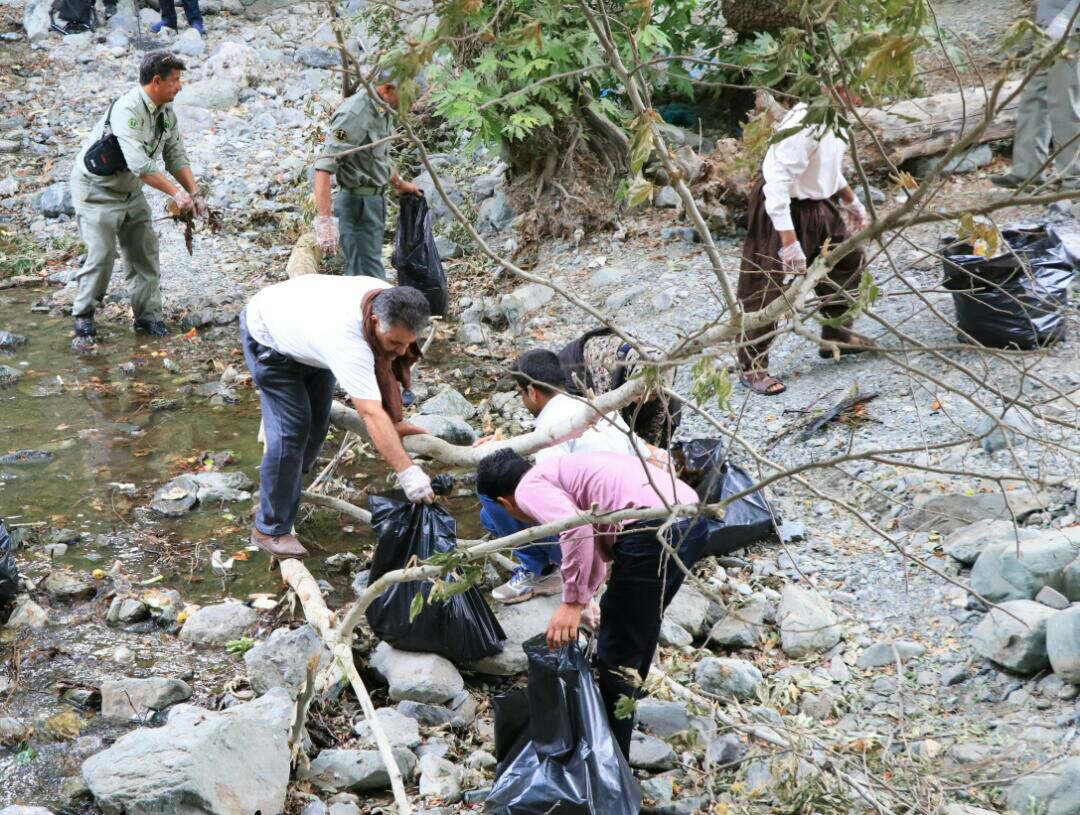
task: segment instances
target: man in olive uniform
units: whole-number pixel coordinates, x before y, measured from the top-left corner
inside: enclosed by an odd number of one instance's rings
[[[362,91],[343,101],[331,121],[330,134],[322,153],[315,163],[314,189],[317,215],[314,222],[316,244],[328,255],[336,254],[339,239],[345,255],[345,275],[361,275],[387,279],[381,255],[385,216],[384,188],[388,182],[399,195],[420,193],[415,184],[402,180],[388,159],[389,138],[392,128],[391,114]],[[376,87],[377,96],[392,110],[398,107],[397,86],[391,80]],[[331,215],[331,174],[335,174],[339,188]],[[373,144],[377,146],[362,150],[354,149]]]
[[[1045,182],[1042,176],[1053,147],[1056,152],[1053,162],[1054,178],[1065,189],[1080,189],[1080,61],[1073,50],[1060,59],[1039,71],[1031,78],[1022,91],[1013,148],[1013,165],[1009,173],[991,178],[995,185],[1008,188],[1019,188],[1026,185],[1039,186]],[[1061,40],[1067,32],[1074,35],[1080,32],[1080,0],[1037,0],[1035,22],[1053,41]]]
[[[158,238],[152,226],[153,216],[143,192],[144,185],[155,188],[173,199],[183,213],[193,209],[201,215],[206,205],[196,193],[196,186],[171,104],[180,89],[184,62],[167,51],[148,52],[140,66],[139,85],[117,98],[94,129],[76,159],[69,179],[80,232],[87,251],[85,261],[77,276],[78,289],[73,308],[75,323],[74,350],[81,350],[93,346],[95,334],[94,313],[106,294],[119,245],[124,257],[128,294],[133,313],[135,332],[161,338],[170,333],[162,319]],[[106,119],[121,148],[125,167],[105,176],[92,173],[86,159],[91,147],[105,134]],[[180,186],[173,183],[157,168],[157,156],[163,157],[166,168]]]

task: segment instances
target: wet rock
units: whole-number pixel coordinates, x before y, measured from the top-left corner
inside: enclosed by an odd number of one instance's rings
[[[325,790],[358,792],[387,789],[391,786],[389,776],[378,750],[327,749],[320,752],[307,769],[299,772],[300,778],[311,781],[316,787]],[[410,751],[396,747],[393,752],[399,770],[405,779],[411,778],[418,760]]]
[[[208,79],[185,84],[175,100],[177,105],[212,110],[226,110],[233,107],[238,103],[239,94],[238,86],[227,80],[217,79]]]
[[[421,758],[419,762],[420,777],[419,782],[419,795],[423,798],[436,798],[445,803],[456,803],[461,800],[461,770],[451,762],[439,757],[429,754]]]
[[[33,731],[32,727],[13,717],[2,717],[0,720],[0,744],[7,746],[11,746],[19,744],[29,738]]]
[[[499,233],[509,228],[517,214],[513,209],[504,193],[499,192],[484,201],[479,208],[477,215],[477,229],[482,233]]]
[[[659,640],[660,644],[666,647],[684,648],[692,645],[694,640],[693,636],[684,628],[671,620],[666,618],[662,620],[659,635]]]
[[[306,683],[309,663],[315,659],[317,668],[325,664],[330,656],[321,639],[311,626],[306,625],[296,629],[281,628],[274,630],[268,638],[245,653],[244,660],[249,682],[256,693],[263,694],[276,687],[284,689],[295,699]]]
[[[341,59],[337,53],[329,49],[321,48],[313,44],[309,44],[299,47],[295,54],[295,60],[310,68],[323,69],[339,66]]]
[[[1054,614],[1048,618],[1046,625],[1046,643],[1048,658],[1055,674],[1068,682],[1080,685],[1080,605]]]
[[[1043,815],[1077,815],[1080,811],[1080,758],[1073,757],[1039,769],[1036,773],[1023,776],[1008,789],[1007,800],[1009,809],[1024,813],[1043,813]]]
[[[233,602],[227,602],[204,607],[191,612],[179,634],[181,640],[200,645],[213,646],[223,646],[228,642],[239,638],[257,623],[258,615],[255,610],[241,603]]]
[[[686,710],[677,702],[645,698],[638,702],[636,710],[636,725],[645,731],[662,739],[669,739],[677,733],[689,730],[692,726],[691,719]]]
[[[521,286],[501,298],[498,305],[504,320],[512,327],[520,327],[523,323],[526,316],[550,301],[554,295],[554,290],[547,286],[533,283]]]
[[[1047,650],[1047,621],[1051,616],[1061,613],[1030,600],[1011,600],[990,611],[973,631],[973,646],[976,653],[1011,671],[1027,675],[1032,674],[1049,666]]]
[[[1010,600],[1034,598],[1040,589],[1047,585],[1060,591],[1064,589],[1064,569],[1080,553],[1080,534],[1061,531],[1048,531],[1029,539],[1022,540],[1018,548],[1015,541],[993,544],[985,548],[976,561],[971,572],[971,590],[994,603]]]
[[[25,596],[17,598],[15,608],[7,622],[6,627],[13,630],[38,629],[42,628],[48,623],[48,616],[46,611],[32,600]]]
[[[411,749],[422,743],[417,719],[407,716],[393,708],[381,708],[376,710],[376,717],[391,746]],[[365,746],[375,748],[377,744],[371,723],[362,719],[354,724],[354,733],[361,739]]]
[[[925,653],[925,647],[919,643],[907,641],[898,641],[894,643],[886,642],[875,643],[864,650],[859,656],[856,662],[857,667],[864,670],[895,664],[898,657],[901,664]]]
[[[1038,537],[1040,533],[1034,530],[1018,527],[1009,521],[999,520],[982,520],[953,531],[943,542],[944,552],[968,567],[974,564],[984,549],[991,545],[1009,543],[1016,545],[1017,539],[1026,540]]]
[[[958,493],[932,496],[920,504],[916,510],[900,517],[899,522],[904,529],[919,531],[933,529],[943,533],[948,533],[981,520],[993,520],[1022,521],[1026,516],[1047,506],[1049,499],[1024,488],[1006,492],[1007,499],[1000,492],[968,494]]]
[[[460,674],[450,661],[438,655],[405,652],[394,648],[382,641],[371,655],[371,666],[388,682],[390,698],[396,701],[408,700],[438,704],[454,698],[464,689],[464,683]]]
[[[137,599],[133,598],[126,598],[121,601],[117,610],[117,621],[123,623],[128,624],[140,621],[150,616],[149,608],[144,603]]]
[[[535,598],[526,603],[506,605],[502,604],[492,604],[492,608],[507,636],[503,651],[498,654],[470,663],[467,667],[480,673],[507,676],[525,672],[528,662],[521,645],[528,639],[546,630],[547,621],[561,603],[561,596],[544,596]]]
[[[184,604],[179,592],[173,589],[152,589],[143,593],[139,599],[148,609],[151,615],[159,625],[168,626],[173,624],[182,610]]]
[[[714,643],[722,648],[733,649],[751,648],[758,645],[763,631],[765,620],[774,616],[775,612],[764,598],[752,597],[744,605],[736,607],[729,605],[724,617],[713,626],[708,637],[708,644]]]
[[[738,659],[709,657],[699,661],[695,668],[695,680],[705,691],[722,697],[743,700],[756,699],[756,693],[763,680],[762,674],[755,666],[748,662]]]
[[[179,702],[185,701],[191,697],[191,688],[182,680],[153,677],[145,679],[125,679],[105,681],[101,686],[101,715],[107,721],[115,723],[125,723],[133,721],[144,721],[153,714]]]
[[[151,509],[163,516],[170,517],[180,517],[192,509],[197,502],[198,486],[191,476],[185,475],[173,479],[156,490],[150,504]]]
[[[0,351],[12,351],[24,345],[28,342],[28,337],[8,331],[0,330]]]
[[[425,401],[420,408],[421,414],[455,417],[466,419],[472,418],[476,413],[476,408],[462,394],[452,387],[447,386],[438,393]]]
[[[71,602],[88,599],[95,596],[97,589],[91,578],[87,575],[64,570],[54,570],[42,581],[42,586],[52,597],[65,602]]]
[[[744,742],[735,733],[728,733],[709,740],[706,752],[707,761],[711,764],[720,767],[735,767],[741,762],[749,750]]]
[[[159,728],[141,728],[119,738],[112,747],[85,760],[81,769],[98,806],[106,813],[154,813],[158,815],[184,815],[195,812],[234,813],[283,812],[290,773],[290,752],[286,733],[292,716],[292,703],[285,691],[275,691],[259,699],[218,713],[190,705],[180,705],[171,710],[166,724]]]
[[[675,595],[665,612],[664,618],[680,626],[688,632],[695,638],[702,636],[706,629],[706,620],[710,600],[692,585],[684,584]]]
[[[417,415],[409,418],[409,422],[425,430],[429,433],[451,444],[462,446],[471,445],[479,437],[477,433],[465,420],[458,417],[453,417],[433,415]]]
[[[662,771],[672,769],[675,764],[676,756],[671,747],[658,738],[646,734],[636,730],[632,737],[630,749],[629,762],[631,767],[651,771]]]
[[[11,386],[18,382],[22,377],[21,372],[17,369],[10,366],[0,365],[0,388],[6,388]],[[22,453],[37,453],[43,451],[19,451],[16,453],[7,455],[0,457],[0,462],[5,463],[30,463],[9,459]],[[47,458],[52,458],[50,453]]]
[[[776,617],[781,633],[781,646],[784,653],[793,658],[799,659],[830,649],[839,642],[841,633],[837,617],[828,601],[818,593],[789,583],[781,592],[781,601]]]

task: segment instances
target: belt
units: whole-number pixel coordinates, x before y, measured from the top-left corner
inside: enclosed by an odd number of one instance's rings
[[[341,184],[341,188],[345,191],[353,194],[366,196],[381,195],[385,190],[385,186],[368,186],[348,187]]]

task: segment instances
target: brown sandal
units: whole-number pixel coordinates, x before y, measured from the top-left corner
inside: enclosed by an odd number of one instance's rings
[[[848,329],[837,329],[838,337],[829,337],[822,335],[822,341],[828,343],[837,343],[840,356],[850,356],[879,350],[878,344],[872,340]],[[820,347],[818,356],[823,359],[830,359],[835,356],[831,348]]]
[[[771,375],[766,371],[745,371],[740,375],[739,380],[742,385],[757,394],[765,396],[773,396],[781,394],[786,391],[786,385],[778,378]]]

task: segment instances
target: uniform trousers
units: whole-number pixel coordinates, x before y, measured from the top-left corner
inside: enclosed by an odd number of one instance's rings
[[[370,276],[385,280],[387,276],[382,257],[382,249],[385,219],[385,198],[381,191],[377,194],[361,194],[341,188],[334,199],[334,213],[338,217],[341,244],[345,257],[345,274],[352,276]]]

